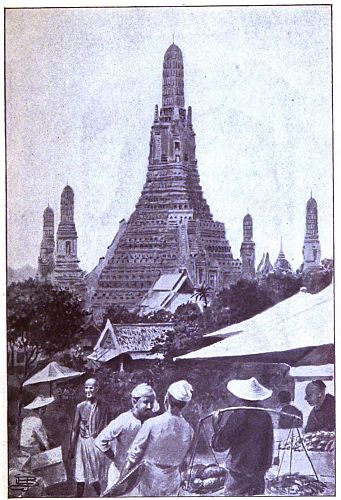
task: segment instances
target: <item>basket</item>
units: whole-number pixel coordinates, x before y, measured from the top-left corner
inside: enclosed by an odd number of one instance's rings
[[[45,486],[47,487],[67,481],[67,476],[63,461],[61,446],[31,456],[28,463],[32,473],[42,478]]]

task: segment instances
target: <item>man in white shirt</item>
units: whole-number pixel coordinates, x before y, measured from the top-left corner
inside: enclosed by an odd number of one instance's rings
[[[192,427],[184,418],[181,413],[183,409],[192,397],[192,387],[186,380],[181,380],[170,385],[165,397],[165,406],[166,410],[162,415],[148,419],[142,426],[128,452],[128,461],[122,471],[121,477],[136,465],[144,459],[145,467],[138,486],[138,494],[142,496],[177,496],[181,482],[181,477],[180,473],[191,446],[194,434]]]
[[[151,415],[159,410],[159,405],[157,401],[155,392],[151,386],[145,383],[141,383],[131,392],[132,402],[132,409],[123,413],[109,423],[109,425],[102,430],[95,440],[95,446],[104,453],[112,462],[108,472],[108,478],[107,489],[116,482],[126,461],[128,449],[142,426],[142,422],[149,418]]]
[[[42,417],[45,412],[47,406],[54,401],[53,397],[38,396],[28,405],[23,408],[31,411],[31,414],[23,419],[21,427],[20,442],[20,448],[23,453],[27,455],[33,455],[49,449],[50,446],[46,431],[42,421]]]

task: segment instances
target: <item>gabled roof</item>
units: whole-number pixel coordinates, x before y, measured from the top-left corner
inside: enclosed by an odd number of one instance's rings
[[[283,352],[303,348],[334,344],[333,286],[330,285],[317,294],[310,294],[301,292],[255,316],[243,322],[229,326],[208,335],[212,337],[217,336],[227,337],[217,343],[182,356],[176,359],[200,359],[245,356],[263,353]]]
[[[99,361],[107,361],[125,353],[130,353],[134,359],[134,353],[145,353],[145,357],[150,357],[149,353],[152,349],[156,340],[162,340],[167,332],[173,329],[172,323],[150,323],[125,325],[121,324],[112,325],[109,319],[108,319],[92,354],[87,358]]]
[[[194,286],[186,271],[180,271],[182,272],[161,275],[159,279],[155,283],[152,288],[148,291],[141,303],[141,308],[153,310],[166,308],[174,298],[182,292],[188,295],[184,297],[185,302],[194,291]]]

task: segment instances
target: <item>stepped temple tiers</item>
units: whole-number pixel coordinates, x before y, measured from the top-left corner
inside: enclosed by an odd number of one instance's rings
[[[222,289],[238,279],[241,275],[241,262],[233,257],[229,243],[226,238],[224,223],[214,221],[201,187],[195,152],[195,135],[193,127],[191,107],[185,108],[184,91],[184,69],[182,53],[179,47],[173,44],[165,52],[163,66],[162,105],[160,110],[156,104],[149,145],[149,160],[146,180],[139,200],[134,211],[115,241],[115,248],[111,248],[110,258],[102,260],[100,273],[92,272],[92,279],[96,275],[96,287],[92,286],[90,301],[94,311],[103,313],[110,304],[122,304],[130,308],[138,308],[146,294],[163,274],[172,274],[186,270],[194,286],[206,283],[216,290]]]

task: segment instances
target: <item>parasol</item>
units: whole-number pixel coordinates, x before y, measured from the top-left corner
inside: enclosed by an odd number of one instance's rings
[[[81,376],[85,372],[79,372],[69,368],[61,365],[54,361],[48,364],[41,370],[24,382],[23,386],[26,386],[43,383],[50,383],[50,396],[52,391],[52,382],[61,381],[61,380],[65,381]]]

